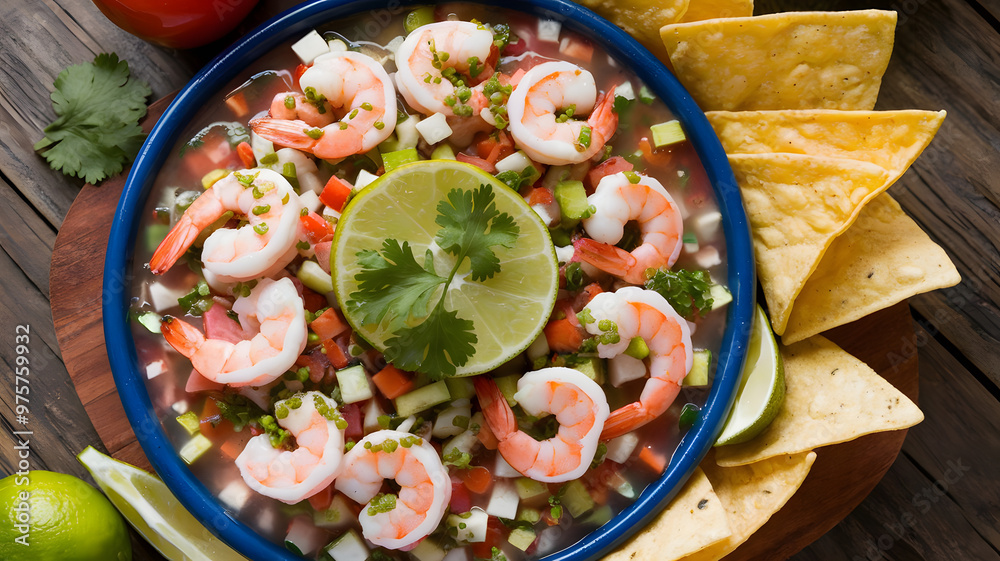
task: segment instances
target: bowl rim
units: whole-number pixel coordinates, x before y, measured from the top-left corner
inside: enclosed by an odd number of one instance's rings
[[[126,415],[148,460],[181,503],[219,538],[249,558],[295,561],[303,558],[277,545],[233,517],[184,464],[166,436],[155,413],[140,370],[128,320],[132,260],[141,212],[159,169],[190,116],[253,61],[284,42],[326,22],[367,11],[373,14],[440,2],[413,0],[311,0],[273,17],[237,41],[198,72],[179,93],[154,126],[132,166],[114,216],[105,262],[102,296],[103,325],[111,369]],[[697,422],[682,438],[663,476],[647,486],[632,505],[573,545],[542,558],[546,561],[597,559],[647,525],[678,492],[716,440],[736,396],[751,330],[756,291],[756,279],[749,225],[738,188],[724,150],[702,111],[668,69],[626,32],[587,9],[568,0],[468,0],[474,3],[503,7],[554,19],[592,39],[616,59],[630,62],[632,71],[667,104],[690,138],[717,197],[727,247],[728,285],[734,299],[727,308],[727,321],[713,384]]]

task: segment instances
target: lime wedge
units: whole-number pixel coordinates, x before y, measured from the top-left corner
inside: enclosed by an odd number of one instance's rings
[[[459,189],[471,192],[483,185],[491,185],[497,212],[509,214],[518,226],[519,234],[513,247],[493,246],[501,270],[488,280],[479,281],[468,279],[468,262],[459,271],[444,297],[444,305],[447,310],[456,312],[459,318],[472,321],[477,340],[474,353],[464,365],[457,365],[456,376],[472,375],[493,369],[520,353],[535,340],[550,316],[558,288],[558,266],[554,249],[546,226],[520,195],[490,175],[471,165],[451,160],[431,160],[407,164],[385,174],[354,197],[345,209],[337,225],[331,259],[335,294],[348,321],[358,334],[380,350],[385,350],[387,340],[393,336],[388,315],[378,323],[364,324],[347,303],[358,289],[356,274],[363,269],[356,254],[364,250],[381,250],[384,241],[390,239],[409,244],[417,261],[423,265],[425,253],[430,247],[436,274],[445,275],[456,265],[454,256],[440,249],[434,240],[441,227],[436,223],[438,203],[446,200],[450,190]],[[436,293],[430,302],[440,300]]]
[[[187,560],[198,561],[245,561],[245,558],[230,548],[200,523],[179,503],[161,480],[152,474],[128,464],[111,458],[89,446],[76,457],[88,470],[109,499],[135,529],[166,558],[175,561]]]
[[[735,403],[716,445],[738,444],[750,440],[762,432],[773,420],[779,411],[785,395],[784,368],[779,349],[767,317],[762,308],[758,304],[742,379]]]

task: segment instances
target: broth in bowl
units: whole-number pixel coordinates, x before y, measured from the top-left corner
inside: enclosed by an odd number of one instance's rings
[[[727,323],[727,250],[718,201],[694,147],[668,107],[631,71],[585,37],[550,20],[504,9],[457,3],[404,10],[376,27],[365,15],[331,22],[260,57],[199,111],[166,158],[144,209],[133,264],[131,330],[154,409],[169,439],[199,481],[239,520],[268,539],[308,558],[459,559],[536,559],[564,549],[614,518],[660,477],[708,398]],[[523,315],[540,314],[534,325],[499,336],[510,350],[486,371],[462,370],[475,362],[476,348],[462,356],[451,343],[471,334],[475,343],[510,327],[485,320],[463,331],[464,313],[451,293],[515,268],[511,250],[538,242],[538,281],[515,291],[537,297]],[[420,174],[441,178],[443,196],[397,220],[415,217],[412,237],[374,235],[371,249],[338,240],[364,238],[365,202]],[[339,259],[353,262],[360,272],[342,284],[329,265]],[[430,329],[438,301],[447,316]],[[493,298],[479,299],[470,307],[489,310]],[[473,188],[463,190],[457,177],[471,178]]]

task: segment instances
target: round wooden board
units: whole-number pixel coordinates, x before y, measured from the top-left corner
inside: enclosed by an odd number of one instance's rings
[[[103,269],[106,246],[117,203],[125,182],[124,175],[104,181],[99,187],[85,185],[64,220],[53,249],[50,276],[52,314],[63,359],[85,409],[107,449],[116,458],[149,470],[149,465],[126,418],[114,384],[106,352],[101,317]],[[785,559],[807,546],[837,524],[871,492],[894,461],[906,436],[906,430],[869,435],[847,443],[817,449],[817,458],[805,483],[788,503],[727,559],[742,560],[759,559],[772,561]],[[913,400],[917,399],[918,375],[916,354],[911,349],[914,333],[908,304],[903,302],[824,335],[867,364]],[[170,97],[151,104],[144,126],[148,129],[169,103]]]

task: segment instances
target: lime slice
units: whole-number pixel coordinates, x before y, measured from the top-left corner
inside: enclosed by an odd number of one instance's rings
[[[244,557],[231,549],[194,518],[176,499],[160,479],[145,471],[107,456],[89,446],[76,457],[88,470],[111,501],[134,528],[167,559],[178,561],[182,560],[203,561],[245,561]]]
[[[472,192],[483,184],[492,186],[496,209],[511,216],[520,230],[514,247],[492,246],[500,264],[500,272],[484,282],[468,279],[468,262],[459,271],[444,297],[444,305],[447,310],[456,312],[459,318],[472,321],[477,341],[474,354],[455,371],[458,376],[477,374],[497,367],[526,349],[542,330],[551,313],[558,288],[558,266],[554,249],[546,226],[520,195],[490,175],[471,165],[450,160],[430,160],[404,165],[384,175],[356,195],[344,210],[337,225],[331,260],[335,293],[348,321],[358,334],[380,350],[386,350],[385,341],[393,336],[388,316],[379,323],[362,324],[358,313],[353,313],[347,303],[359,288],[355,276],[362,269],[356,254],[364,250],[381,250],[384,239],[392,239],[409,244],[418,262],[423,263],[426,250],[431,248],[436,274],[445,275],[455,266],[454,256],[440,249],[433,240],[441,228],[436,222],[438,205],[453,188]],[[430,302],[437,302],[440,296],[436,293]]]
[[[742,379],[735,403],[716,445],[738,444],[750,440],[762,432],[773,420],[779,411],[785,395],[784,368],[779,349],[767,317],[762,308],[758,304]]]

